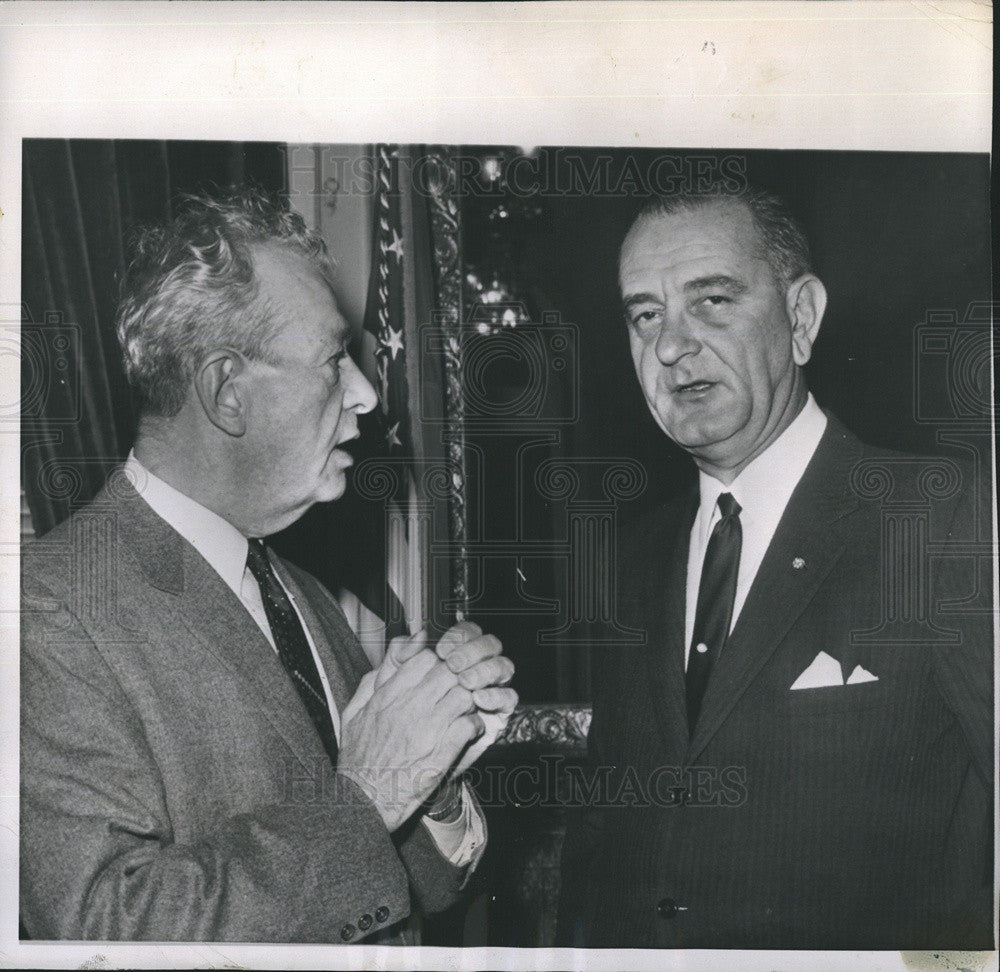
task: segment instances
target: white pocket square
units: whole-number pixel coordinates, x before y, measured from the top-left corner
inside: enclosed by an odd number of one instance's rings
[[[845,684],[850,685],[878,681],[878,677],[867,670],[860,665],[857,665],[847,680]]]
[[[844,686],[844,681],[840,663],[824,651],[820,651],[814,660],[792,685],[790,690],[797,690],[836,686]]]
[[[853,685],[879,681],[878,677],[860,665],[856,666],[845,683],[843,678],[841,663],[824,651],[820,651],[810,665],[796,680],[791,686],[791,690],[796,690]]]

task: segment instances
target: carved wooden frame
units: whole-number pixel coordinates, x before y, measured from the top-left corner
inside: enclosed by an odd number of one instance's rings
[[[430,207],[430,219],[434,261],[436,323],[443,327],[446,337],[444,360],[445,396],[445,452],[451,480],[448,499],[449,533],[455,550],[451,564],[451,592],[459,621],[465,616],[468,600],[467,495],[465,452],[465,407],[463,385],[463,326],[461,246],[462,236],[461,210],[456,196],[457,168],[453,151],[445,146],[430,146],[426,153]]]

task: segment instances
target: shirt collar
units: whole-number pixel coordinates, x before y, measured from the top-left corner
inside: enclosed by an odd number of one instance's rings
[[[144,467],[130,450],[124,468],[137,492],[150,507],[178,533],[193,546],[231,589],[239,596],[245,570],[248,550],[247,540],[231,523],[171,486]]]
[[[711,514],[720,495],[725,492],[731,493],[743,509],[752,517],[759,510],[774,510],[783,511],[814,453],[826,427],[827,419],[810,392],[804,407],[784,432],[766,449],[746,466],[728,487],[704,471],[699,470],[700,511]]]

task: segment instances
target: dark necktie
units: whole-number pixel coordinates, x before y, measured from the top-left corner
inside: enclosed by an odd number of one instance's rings
[[[689,730],[693,732],[700,710],[706,686],[713,666],[727,639],[732,618],[742,542],[742,531],[739,516],[741,508],[731,494],[723,493],[717,499],[722,516],[713,528],[706,551],[698,593],[694,628],[686,675],[686,694]]]
[[[247,566],[259,585],[265,611],[279,657],[297,690],[333,764],[337,763],[337,744],[335,732],[319,673],[302,625],[284,589],[278,580],[269,561],[264,543],[258,539],[249,539]]]

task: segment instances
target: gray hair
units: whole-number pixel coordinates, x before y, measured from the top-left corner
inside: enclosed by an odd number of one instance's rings
[[[778,282],[787,288],[796,278],[813,271],[809,244],[801,224],[788,205],[780,196],[758,188],[750,188],[736,195],[725,196],[685,193],[673,195],[656,195],[646,201],[632,225],[646,218],[671,215],[681,212],[691,212],[714,205],[729,203],[743,205],[750,214],[761,237],[765,256]]]
[[[254,188],[241,188],[222,195],[187,195],[170,223],[143,229],[133,237],[131,258],[122,277],[116,324],[127,379],[138,394],[143,415],[173,416],[180,410],[201,358],[215,347],[230,347],[253,359],[267,360],[266,345],[275,332],[277,323],[266,302],[259,299],[251,249],[255,245],[278,245],[302,254],[328,282],[334,271],[322,237],[307,228],[301,216],[284,208],[279,199]]]

